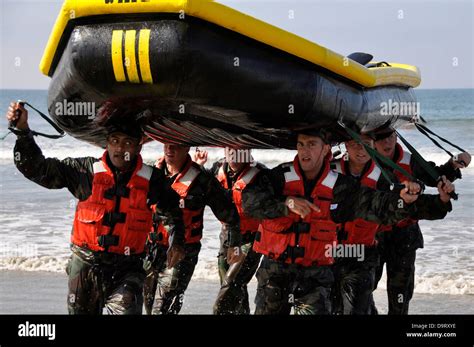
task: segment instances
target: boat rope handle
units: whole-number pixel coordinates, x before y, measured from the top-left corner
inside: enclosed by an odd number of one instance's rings
[[[58,135],[46,134],[32,130],[30,130],[33,136],[41,136],[52,139],[57,139],[65,136],[65,132],[57,125],[53,121],[53,120],[28,102],[22,100],[18,100],[18,103],[22,106],[26,105],[37,112],[40,116],[50,124],[58,133]],[[1,137],[0,140],[4,140],[7,136],[10,132],[14,134],[19,135],[25,134],[25,131],[17,128],[16,127],[17,120],[9,123],[8,130],[10,131]],[[19,113],[19,110],[15,111]]]

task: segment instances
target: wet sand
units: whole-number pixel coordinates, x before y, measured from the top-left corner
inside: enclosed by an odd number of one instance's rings
[[[43,272],[4,271],[0,271],[0,314],[66,314],[67,279],[66,274]],[[474,314],[474,295],[423,294],[415,293],[409,309],[411,314]],[[212,307],[219,288],[218,282],[205,280],[193,279],[186,293],[181,314],[212,314]],[[375,300],[380,314],[387,313],[387,302],[385,289],[378,289],[375,293]],[[255,306],[253,302],[256,290],[256,281],[254,280],[249,284],[250,304],[253,311]]]

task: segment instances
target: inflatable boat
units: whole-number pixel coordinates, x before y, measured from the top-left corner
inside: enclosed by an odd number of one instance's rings
[[[336,130],[338,122],[362,130],[370,130],[390,125],[396,127],[416,119],[416,107],[403,108],[406,112],[393,112],[391,105],[410,105],[417,102],[413,90],[421,81],[417,67],[401,64],[370,61],[371,55],[361,54],[345,56],[216,2],[202,0],[65,0],[51,34],[40,65],[41,72],[51,77],[48,99],[48,111],[58,125],[75,138],[101,146],[105,143],[105,125],[111,120],[131,119],[139,124],[150,138],[164,142],[203,146],[233,146],[257,148],[294,148],[293,135],[298,129],[323,127]]]

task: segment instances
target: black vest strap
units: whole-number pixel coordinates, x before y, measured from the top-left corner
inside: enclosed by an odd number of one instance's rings
[[[310,232],[310,227],[311,227],[310,223],[302,222],[299,222],[292,224],[292,226],[288,229],[283,232],[284,233],[306,233]]]
[[[117,235],[102,235],[98,237],[98,242],[99,246],[106,248],[107,248],[110,246],[117,246],[119,243],[119,236]]]
[[[109,212],[104,215],[103,221],[103,225],[108,226],[112,226],[118,223],[124,223],[126,219],[126,215],[125,213],[115,212]]]
[[[280,261],[286,261],[289,257],[293,263],[295,259],[304,257],[305,252],[305,248],[303,247],[291,246],[287,246],[287,247],[283,253],[279,256],[277,260]]]
[[[130,189],[128,187],[124,186],[115,186],[105,191],[104,196],[105,199],[112,200],[113,198],[117,196],[123,198],[128,198],[130,193]]]

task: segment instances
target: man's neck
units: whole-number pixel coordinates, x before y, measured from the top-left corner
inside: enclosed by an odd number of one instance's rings
[[[362,174],[367,163],[363,164],[354,163],[352,162],[348,162],[349,170],[350,174],[354,176],[359,176]]]
[[[110,159],[108,155],[107,154],[106,160],[107,164],[112,171],[113,172],[123,174],[121,173],[126,173],[134,170],[136,166],[137,160],[137,158],[135,158],[129,162],[129,165],[120,168],[115,166]]]
[[[309,171],[307,171],[303,172],[306,179],[307,180],[313,180],[317,178],[320,174],[322,170],[323,166],[322,164],[313,170]]]
[[[179,173],[183,168],[183,167],[187,161],[187,156],[185,159],[177,163],[171,163],[173,164],[167,163],[166,162],[167,171],[168,171],[170,176],[173,176]]]

